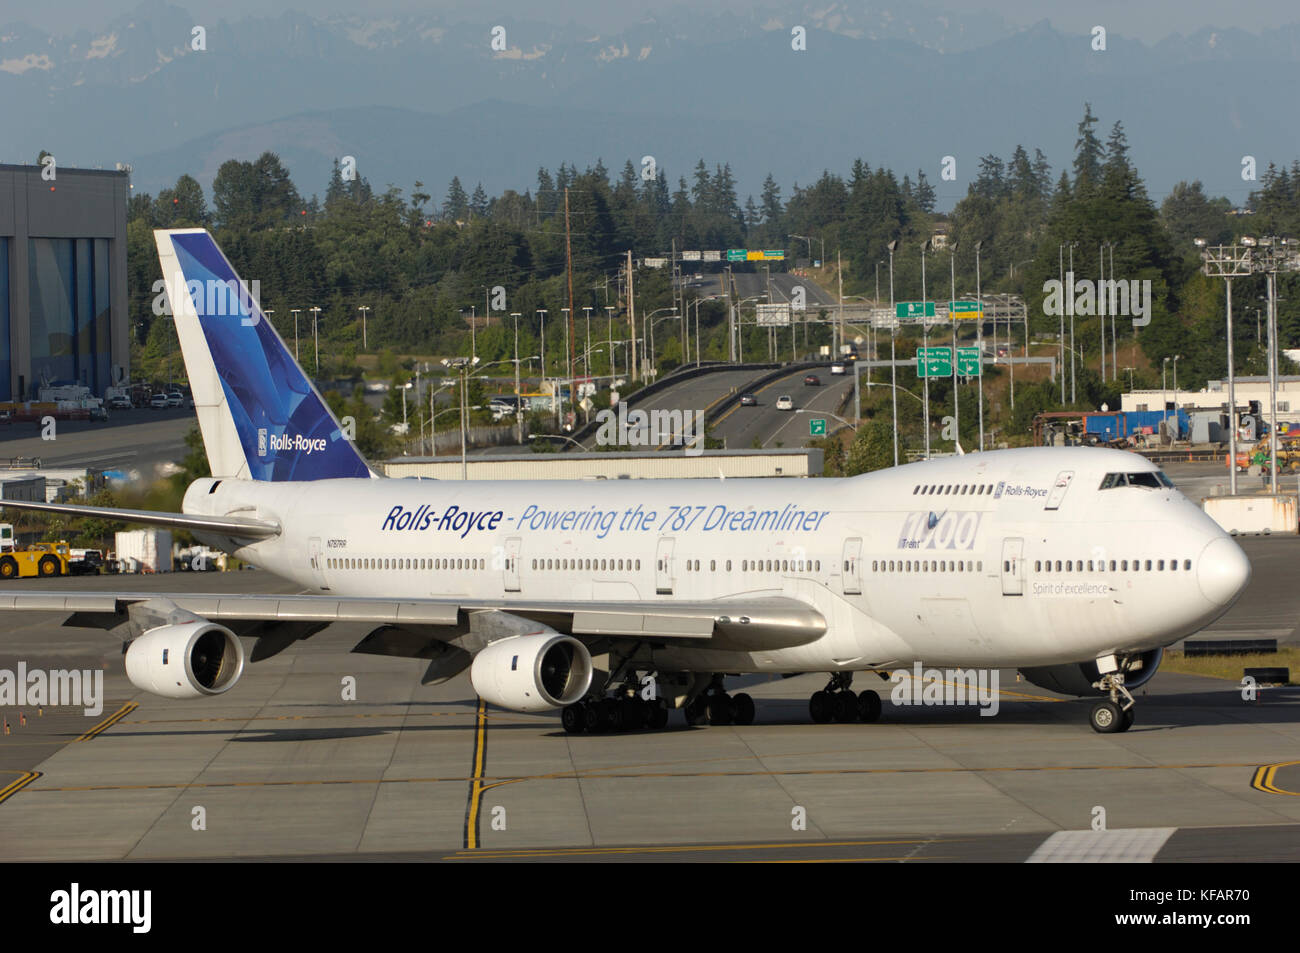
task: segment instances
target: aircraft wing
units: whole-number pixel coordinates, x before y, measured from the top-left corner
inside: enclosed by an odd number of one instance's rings
[[[92,517],[120,522],[173,527],[200,532],[212,532],[236,538],[261,539],[280,535],[282,527],[276,522],[249,517],[196,515],[74,504],[3,500],[0,507],[57,513],[75,517]]]
[[[0,592],[0,611],[44,611],[70,614],[65,624],[111,629],[127,621],[132,606],[148,603],[173,606],[231,628],[239,634],[269,635],[278,623],[295,623],[299,631],[315,631],[335,622],[352,622],[411,629],[446,627],[448,637],[467,629],[470,614],[500,612],[538,622],[575,636],[706,643],[708,647],[761,651],[804,644],[824,635],[828,623],[815,607],[786,596],[760,596],[749,599],[705,602],[589,602],[474,600],[443,598],[403,599],[306,595],[143,593],[32,591]]]

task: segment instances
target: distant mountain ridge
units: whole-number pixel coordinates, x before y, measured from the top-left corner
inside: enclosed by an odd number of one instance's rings
[[[163,0],[149,0],[102,28],[53,36],[19,24],[0,27],[0,100],[4,105],[0,161],[32,162],[43,147],[65,165],[132,164],[136,190],[155,192],[189,171],[207,187],[221,160],[280,152],[303,193],[323,193],[334,156],[349,154],[377,190],[391,182],[407,191],[418,177],[438,198],[453,175],[493,192],[532,187],[538,165],[604,163],[616,174],[626,160],[652,155],[674,184],[702,157],[711,164],[730,162],[743,197],[773,172],[787,197],[794,182],[807,185],[827,169],[843,175],[855,156],[910,176],[922,167],[946,209],[964,194],[984,153],[1008,157],[1017,143],[1045,150],[1056,174],[1069,165],[1084,101],[1090,101],[1105,130],[1123,120],[1138,168],[1157,198],[1180,179],[1202,179],[1208,191],[1241,203],[1256,184],[1240,180],[1242,156],[1286,164],[1300,154],[1288,81],[1300,57],[1300,27],[1292,23],[1259,36],[1232,28],[1203,30],[1148,46],[1111,33],[1105,52],[1092,51],[1089,36],[1059,33],[1044,22],[1012,33],[998,18],[908,5],[904,16],[879,3],[805,5],[803,9],[700,15],[685,7],[662,9],[618,34],[598,35],[572,24],[448,22],[433,16],[316,18],[303,14],[209,22]],[[956,157],[957,180],[942,181],[941,164],[947,154]],[[790,29],[805,26],[807,49],[792,50]],[[190,48],[195,23],[204,27],[206,50]],[[504,50],[492,50],[493,26],[505,27]]]

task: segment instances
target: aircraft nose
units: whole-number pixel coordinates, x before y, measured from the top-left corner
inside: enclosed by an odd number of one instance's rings
[[[1230,538],[1220,537],[1211,541],[1202,552],[1198,560],[1196,572],[1198,585],[1206,598],[1215,605],[1225,606],[1232,602],[1244,589],[1251,577],[1251,567],[1248,559],[1239,545]]]

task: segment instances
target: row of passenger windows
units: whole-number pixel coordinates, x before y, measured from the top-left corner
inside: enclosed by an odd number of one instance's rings
[[[1174,571],[1179,570],[1179,559],[1169,559],[1167,568],[1165,559],[1127,560],[1112,560],[1108,564],[1106,560],[1035,560],[1034,572],[1096,572],[1107,571],[1107,564],[1110,571],[1163,571],[1167,570]],[[1182,564],[1183,570],[1190,571],[1192,567],[1191,559],[1183,559]]]
[[[914,487],[914,495],[981,495],[992,494],[994,490],[994,484],[961,484],[957,485],[918,485]]]
[[[872,560],[872,572],[950,572],[957,573],[982,571],[982,561],[978,560]],[[850,567],[846,564],[846,570]]]
[[[541,558],[532,560],[532,569],[542,571],[554,570],[597,571],[640,571],[640,560],[607,558],[603,559],[587,558]]]
[[[397,558],[361,557],[329,558],[327,562],[329,568],[351,570],[479,570],[485,569],[486,560],[482,558],[445,557],[433,558],[417,558],[413,557]]]

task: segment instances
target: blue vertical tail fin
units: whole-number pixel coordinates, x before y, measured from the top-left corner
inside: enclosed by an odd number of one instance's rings
[[[155,230],[166,294],[172,311],[209,463],[214,477],[278,481],[296,481],[375,476],[277,333],[210,234],[204,229]]]

